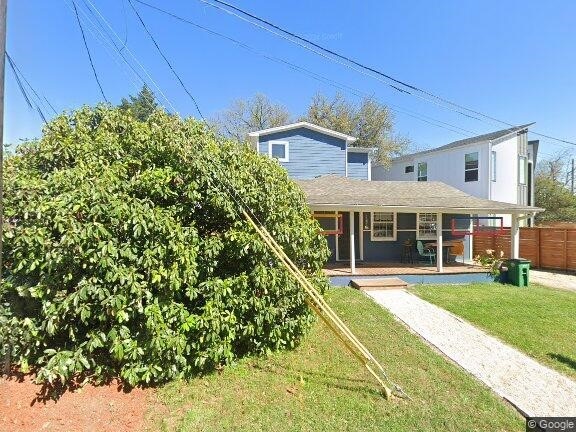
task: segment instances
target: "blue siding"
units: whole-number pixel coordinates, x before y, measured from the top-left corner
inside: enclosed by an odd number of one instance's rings
[[[397,229],[407,231],[397,231],[397,241],[372,241],[370,231],[363,231],[362,233],[364,244],[364,262],[392,261],[400,261],[404,242],[410,239],[415,246],[416,240],[416,213],[397,213]],[[443,240],[451,240],[453,237],[450,231],[450,219],[456,215],[443,214]],[[330,245],[332,251],[335,246],[330,240],[335,236],[328,236]],[[417,260],[418,254],[414,246],[414,259]],[[359,258],[359,251],[357,250],[356,257]],[[331,261],[335,258],[332,255]]]
[[[362,153],[348,152],[348,177],[353,178],[368,180],[368,153]]]
[[[304,128],[292,130],[261,136],[258,148],[260,153],[268,154],[268,141],[289,141],[289,161],[279,163],[287,169],[289,176],[295,179],[310,179],[322,175],[332,174],[345,176],[346,172],[345,160],[346,150],[346,141]]]

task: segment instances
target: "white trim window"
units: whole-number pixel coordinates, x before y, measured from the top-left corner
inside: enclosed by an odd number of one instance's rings
[[[490,168],[491,172],[490,177],[491,175],[491,181],[495,182],[496,180],[496,176],[497,168],[496,170],[497,164],[497,155],[496,151],[491,151],[491,166]]]
[[[465,154],[465,182],[469,182],[478,181],[479,175],[479,152],[473,152],[471,153]]]
[[[437,213],[417,213],[417,239],[422,240],[435,240],[437,235]]]
[[[417,176],[417,180],[420,181],[427,181],[427,162],[421,162],[416,166],[418,167]]]
[[[518,161],[518,183],[521,185],[525,185],[527,182],[527,170],[528,166],[527,162],[527,158],[523,156],[519,156]]]
[[[371,237],[371,241],[396,241],[396,213],[390,212],[372,212]]]
[[[268,153],[271,158],[275,158],[280,162],[289,162],[289,141],[268,141]]]

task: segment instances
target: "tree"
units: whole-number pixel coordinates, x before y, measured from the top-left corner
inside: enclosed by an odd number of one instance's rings
[[[296,345],[314,318],[305,303],[304,293],[238,212],[240,200],[254,212],[290,256],[321,290],[328,284],[321,270],[330,252],[316,222],[311,217],[302,192],[278,164],[233,141],[218,141],[204,124],[193,119],[184,120],[157,109],[143,123],[122,109],[100,106],[61,115],[45,126],[41,140],[25,144],[5,165],[6,191],[5,266],[3,283],[0,288],[0,340],[12,342],[11,353],[25,370],[29,364],[39,367],[38,379],[50,381],[87,373],[99,380],[116,374],[131,385],[146,382],[158,382],[211,369],[248,354],[257,354]]]
[[[358,105],[346,100],[342,94],[337,94],[331,99],[318,93],[313,98],[305,115],[301,119],[336,131],[351,135],[359,139],[352,145],[377,148],[376,161],[383,164],[387,164],[391,158],[402,153],[410,142],[408,138],[393,133],[394,119],[388,108],[371,98],[366,98]],[[224,136],[244,143],[248,133],[254,131],[283,125],[289,123],[292,117],[284,106],[272,102],[264,95],[258,94],[251,99],[244,100],[240,99],[233,102],[231,107],[216,117],[212,122],[214,129]]]
[[[154,94],[145,83],[142,88],[136,96],[130,95],[128,101],[126,98],[122,98],[121,104],[119,106],[121,110],[130,111],[135,118],[140,121],[146,121],[149,116],[159,107]]]
[[[251,99],[243,100],[241,99],[235,100],[229,108],[218,115],[212,122],[215,128],[222,136],[233,139],[239,142],[245,142],[249,132],[280,126],[290,122],[291,115],[283,105],[272,103],[267,96],[261,94],[257,94]]]
[[[383,164],[387,164],[393,156],[400,155],[409,143],[408,138],[393,134],[394,119],[388,108],[371,98],[366,98],[358,105],[346,100],[342,94],[338,93],[332,99],[320,94],[315,95],[306,114],[303,119],[312,123],[350,135],[359,139],[352,145],[363,147],[377,147],[376,162]]]
[[[567,163],[570,159],[570,152],[562,152],[539,162],[535,180],[535,202],[537,206],[545,208],[544,212],[537,214],[536,219],[537,223],[550,222],[572,222],[576,221],[576,196],[568,189],[570,181],[571,168]]]

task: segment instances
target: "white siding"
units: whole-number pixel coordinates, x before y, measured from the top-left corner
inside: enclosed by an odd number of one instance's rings
[[[417,155],[412,159],[406,159],[393,162],[389,168],[375,167],[372,174],[372,180],[385,180],[412,181],[417,179],[418,163],[427,162],[428,181],[440,181],[457,188],[471,195],[487,198],[489,193],[488,187],[489,175],[488,167],[489,149],[489,143],[483,143]],[[465,154],[478,152],[479,160],[479,172],[478,181],[464,182]],[[406,165],[414,165],[414,173],[405,174]]]
[[[381,166],[377,166],[372,168],[372,180],[390,180],[411,181],[416,180],[416,174],[417,168],[414,164],[412,160],[406,160],[404,161],[394,162],[391,166],[386,168]],[[405,173],[405,166],[413,166],[415,170],[411,173]]]
[[[490,182],[491,196],[488,196],[489,199],[511,203],[517,203],[518,173],[518,160],[517,137],[515,136],[507,140],[499,143],[492,146],[492,150],[496,152],[496,182]]]

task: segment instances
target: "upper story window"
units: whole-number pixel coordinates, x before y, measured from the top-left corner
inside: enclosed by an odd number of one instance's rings
[[[372,215],[372,220],[371,241],[396,241],[396,214],[391,212],[373,212]]]
[[[478,152],[472,152],[474,153],[469,153],[465,155],[465,182],[478,181],[478,165],[479,167],[478,158]]]
[[[519,172],[518,179],[519,184],[525,185],[527,180],[527,158],[523,156],[519,156],[518,161],[518,168]]]
[[[496,181],[496,172],[497,156],[496,151],[491,151],[491,158],[490,175],[491,181]]]
[[[405,167],[405,173],[413,173],[414,171],[414,166],[412,165],[410,165]]]
[[[417,180],[420,181],[427,181],[427,163],[425,162],[421,162],[423,163],[418,163],[418,176]]]
[[[268,141],[268,152],[270,157],[276,159],[281,162],[289,162],[289,141]]]
[[[417,218],[417,238],[420,239],[427,240],[436,239],[437,233],[437,213],[418,213]]]

